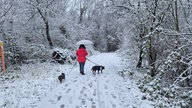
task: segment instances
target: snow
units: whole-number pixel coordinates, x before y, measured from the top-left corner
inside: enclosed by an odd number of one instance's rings
[[[131,108],[135,107],[140,108],[153,108],[152,102],[146,100],[142,100],[143,93],[141,93],[139,89],[133,80],[129,79],[125,79],[118,74],[118,71],[122,70],[122,64],[121,57],[114,53],[102,53],[88,57],[92,62],[87,61],[85,67],[85,75],[80,75],[79,70],[78,64],[74,65],[64,65],[49,63],[28,64],[15,68],[9,70],[15,70],[0,77],[0,84],[2,85],[0,89],[0,108]],[[105,69],[102,74],[98,74],[94,75],[91,72],[91,67],[95,65],[95,63],[105,66]],[[59,83],[57,76],[63,72],[66,74],[66,78],[63,83]]]

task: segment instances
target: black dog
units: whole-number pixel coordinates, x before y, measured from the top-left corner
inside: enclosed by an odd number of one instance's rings
[[[60,82],[61,84],[64,79],[65,81],[65,74],[64,73],[60,73],[62,74],[58,76],[58,78]]]
[[[97,70],[99,74],[100,70],[102,74],[102,70],[106,68],[103,66],[93,66],[92,69],[91,69],[93,74],[97,74],[96,73]]]

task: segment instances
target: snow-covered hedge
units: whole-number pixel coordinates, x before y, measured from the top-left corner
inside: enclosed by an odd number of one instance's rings
[[[5,58],[6,66],[9,66],[14,64],[29,63],[40,62],[38,61],[42,62],[45,61],[49,58],[51,57],[49,53],[50,53],[48,47],[47,49],[44,45],[40,44],[26,44],[24,45],[15,45],[15,49],[14,47],[13,51],[5,50]]]
[[[45,46],[46,45],[38,44],[26,44],[28,45],[20,46],[22,48],[18,48],[18,49],[15,53],[9,52],[5,52],[6,63],[9,63],[9,66],[13,64],[22,63],[32,63],[43,62],[47,62],[54,61],[53,58],[53,53],[55,52],[59,52],[57,53],[61,55],[59,55],[61,60],[55,60],[57,61],[61,61],[63,64],[66,63],[72,64],[76,58],[75,52],[74,49],[68,49],[56,48],[50,49]]]
[[[155,102],[155,107],[162,108],[173,108],[171,107],[178,108],[189,108],[192,104],[191,99],[192,101],[192,90],[187,92],[183,89],[180,88],[176,86],[168,87],[170,86],[162,86],[165,85],[161,83],[163,83],[161,75],[157,76],[158,77],[153,78],[146,74],[143,79],[138,81],[138,85],[142,92],[146,93],[146,95],[142,97],[144,98],[142,99],[147,99]]]
[[[125,69],[118,72],[122,77],[126,78],[127,77],[136,79],[134,80],[138,80],[137,82],[138,86],[144,94],[145,95],[141,98],[144,100],[148,99],[146,100],[152,101],[155,103],[154,106],[156,108],[190,108],[192,105],[192,90],[189,90],[192,88],[187,89],[185,88],[179,87],[175,85],[170,86],[171,83],[166,80],[165,79],[165,75],[168,75],[161,72],[154,77],[150,77],[150,71],[146,69],[142,68],[138,69],[135,69],[137,63],[135,58],[133,57],[138,53],[131,53],[134,51],[122,50],[124,51],[120,51],[121,56],[124,57],[123,62],[125,62],[121,65],[123,65]],[[131,65],[127,64],[129,63],[133,64]]]
[[[51,57],[49,49],[45,46],[41,44],[31,44],[27,46],[24,47],[26,48],[22,48],[23,50],[22,49],[21,54],[25,59],[21,60],[25,63],[29,63],[40,62],[44,62],[50,58]]]
[[[76,58],[75,51],[70,50],[68,49],[54,48],[52,51],[52,59],[55,59],[53,60],[61,64],[67,64],[65,63],[72,64],[76,61]]]

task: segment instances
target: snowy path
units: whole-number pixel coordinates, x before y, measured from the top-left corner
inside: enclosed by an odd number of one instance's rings
[[[88,61],[86,62],[85,69],[85,75],[84,76],[80,75],[77,64],[70,74],[65,73],[68,75],[66,75],[66,80],[61,84],[57,83],[51,90],[51,91],[47,93],[45,97],[42,98],[40,102],[38,102],[36,108],[131,108],[135,107],[140,108],[148,108],[150,107],[149,103],[147,103],[141,100],[141,96],[142,94],[139,90],[134,83],[129,80],[125,80],[117,74],[118,70],[122,68],[120,58],[114,53],[105,53],[93,56],[92,55],[89,59],[97,63],[105,66],[105,69],[102,74],[98,74],[94,76],[91,72],[91,68],[94,64]],[[60,70],[67,70],[69,71],[71,69],[64,69],[67,67],[63,66],[59,66]]]

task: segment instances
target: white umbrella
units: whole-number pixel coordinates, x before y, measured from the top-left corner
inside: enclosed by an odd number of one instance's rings
[[[77,46],[78,44],[78,46],[82,44],[87,45],[85,46],[89,45],[87,46],[92,46],[93,44],[93,42],[89,40],[82,40],[76,43]]]

